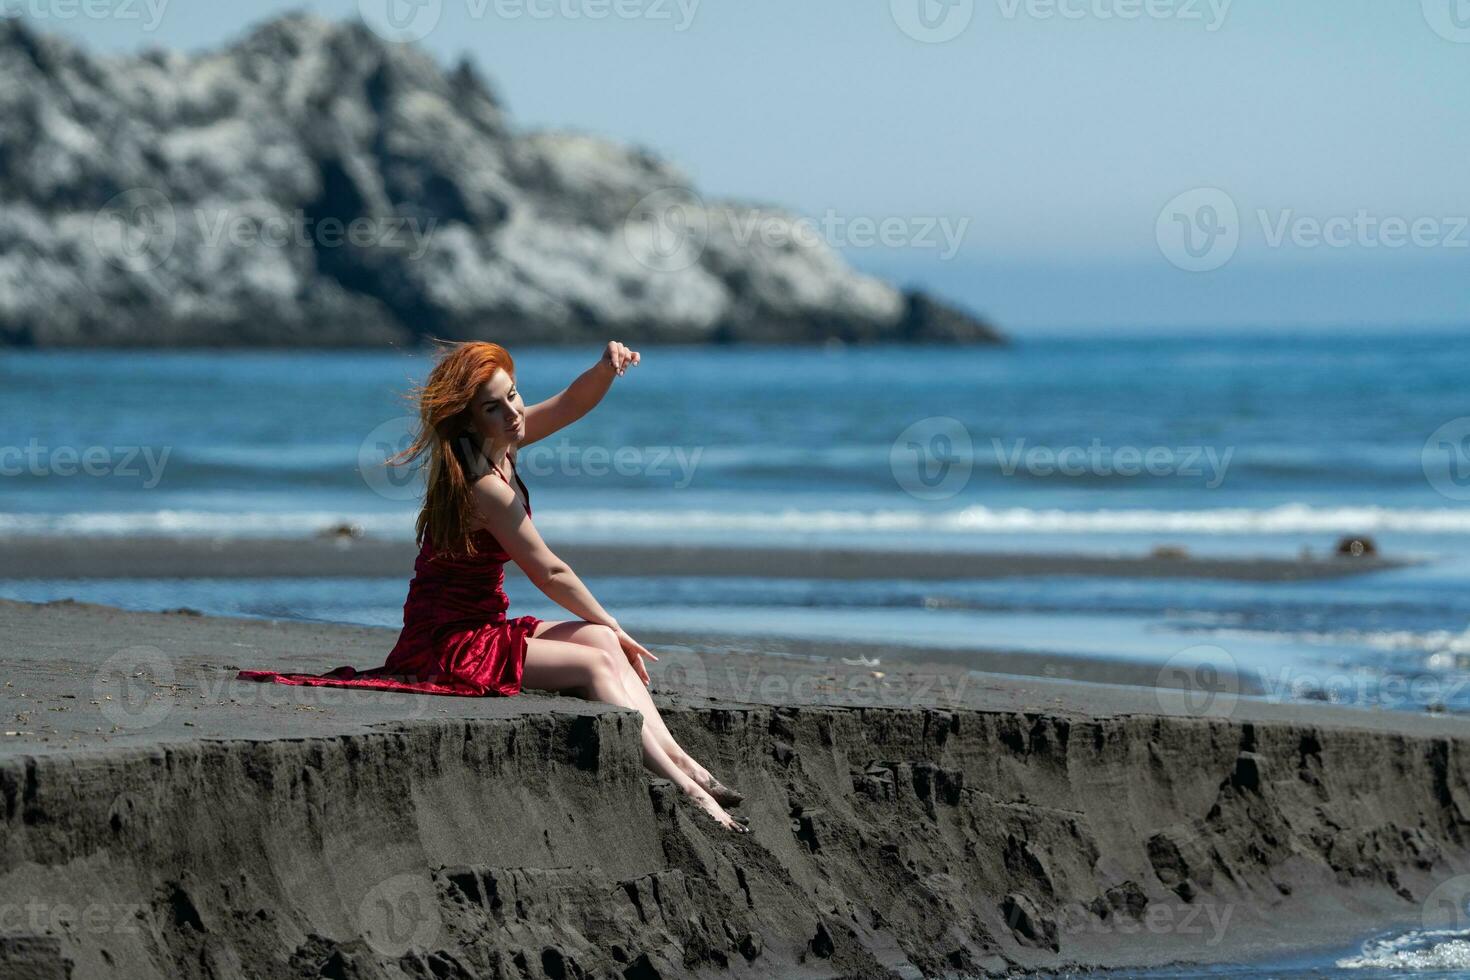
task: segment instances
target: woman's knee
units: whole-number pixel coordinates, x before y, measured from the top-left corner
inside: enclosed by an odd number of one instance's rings
[[[528,642],[523,681],[526,686],[543,689],[576,691],[580,696],[604,699],[616,694],[622,686],[612,652],[579,643],[533,639]]]
[[[602,648],[589,646],[587,657],[587,668],[589,676],[589,683],[594,686],[601,685],[621,685],[620,671],[616,656],[610,651]]]
[[[604,625],[588,623],[580,629],[577,637],[578,641],[604,650],[617,651],[622,650],[616,634],[611,628]]]

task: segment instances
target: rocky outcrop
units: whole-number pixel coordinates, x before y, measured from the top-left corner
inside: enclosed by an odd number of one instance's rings
[[[16,345],[83,346],[383,345],[434,337],[494,339],[511,344],[599,342],[611,335],[637,342],[994,342],[999,335],[977,318],[936,300],[857,273],[792,213],[703,198],[684,174],[648,151],[579,134],[517,132],[492,88],[468,62],[446,71],[421,50],[384,41],[363,25],[291,16],[266,24],[226,49],[195,55],[158,51],[134,58],[99,58],[15,20],[0,18],[0,342]]]
[[[1042,714],[885,708],[718,706],[667,711],[678,740],[747,792],[752,835],[723,832],[640,767],[636,715],[586,706],[498,719],[413,720],[371,734],[299,739],[203,741],[12,757],[0,761],[3,831],[0,882],[9,920],[0,939],[0,963],[19,976],[473,978],[754,976],[919,978],[1078,964],[1123,965],[1226,959],[1271,940],[1297,944],[1352,924],[1423,915],[1470,864],[1470,768],[1464,740],[1302,726],[1134,716],[1078,720]]]

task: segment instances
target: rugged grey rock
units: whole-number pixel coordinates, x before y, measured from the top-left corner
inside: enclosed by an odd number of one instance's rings
[[[640,342],[995,342],[1000,336],[976,318],[921,293],[905,292],[852,270],[832,248],[783,211],[702,198],[686,176],[650,152],[579,134],[518,132],[491,88],[468,62],[448,72],[421,50],[384,41],[364,26],[295,15],[267,23],[230,47],[190,56],[157,50],[135,58],[100,58],[13,20],[0,20],[0,344],[45,346],[290,345],[333,346],[411,343],[430,336],[523,343],[579,343],[614,336]]]

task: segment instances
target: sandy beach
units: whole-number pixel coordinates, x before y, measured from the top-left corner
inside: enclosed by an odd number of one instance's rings
[[[1407,562],[1382,558],[1163,557],[1146,554],[1081,554],[1030,552],[947,553],[940,551],[864,549],[603,545],[576,543],[556,546],[559,555],[584,575],[628,574],[630,568],[642,576],[766,576],[776,573],[791,578],[949,580],[1052,575],[1280,582],[1332,579],[1403,567]],[[339,536],[296,539],[129,537],[27,535],[0,538],[0,578],[144,578],[335,577],[410,576],[417,550],[411,543]],[[519,575],[512,564],[506,575]]]
[[[1432,914],[1435,891],[1470,870],[1470,726],[1461,718],[1236,699],[1201,712],[1149,687],[1008,676],[925,662],[916,650],[869,668],[850,649],[676,636],[645,637],[659,655],[654,692],[677,738],[748,796],[749,838],[721,832],[639,764],[636,716],[570,698],[531,693],[508,699],[463,699],[285,687],[234,681],[238,667],[326,668],[381,663],[392,630],[0,601],[9,672],[0,694],[6,720],[0,753],[7,840],[0,884],[13,914],[0,944],[8,976],[531,975],[909,977],[1242,960],[1274,951],[1330,946]]]

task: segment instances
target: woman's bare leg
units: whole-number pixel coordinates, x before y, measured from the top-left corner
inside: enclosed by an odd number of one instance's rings
[[[643,712],[628,692],[622,680],[617,658],[627,662],[620,651],[616,655],[598,647],[552,639],[529,638],[527,644],[522,680],[523,687],[545,690],[566,691],[581,697]],[[644,764],[653,772],[671,781],[725,827],[738,831],[743,830],[700,784],[673,761],[656,736],[645,713],[641,736]]]
[[[691,777],[703,788],[708,789],[715,781],[711,773],[681,747],[670,733],[648,691],[631,666],[611,630],[600,625],[581,621],[561,621],[544,624],[535,636],[593,646],[613,653],[620,668],[619,673],[624,689],[636,708],[644,715],[646,728],[651,727],[657,740],[674,764]]]

